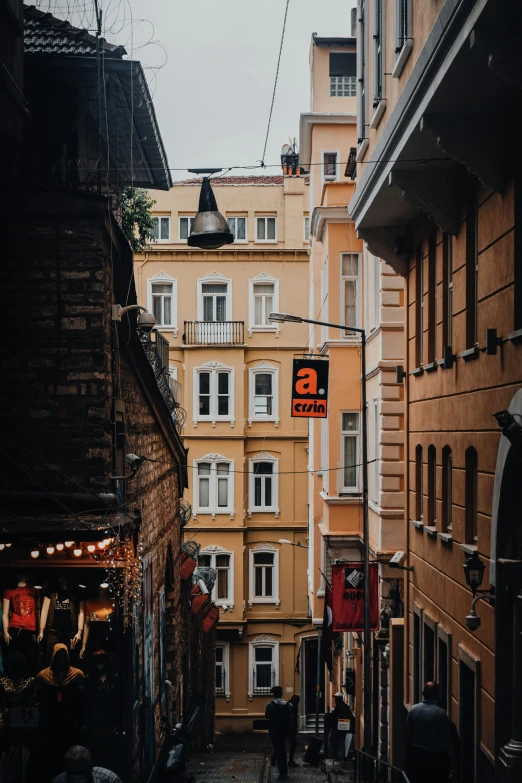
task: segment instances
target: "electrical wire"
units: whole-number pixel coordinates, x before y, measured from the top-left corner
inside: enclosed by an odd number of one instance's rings
[[[286,0],[286,5],[282,31],[279,52],[276,71],[272,96],[272,98],[267,127],[263,153],[261,160],[261,168],[265,167],[264,161],[266,152],[270,129],[278,80],[282,52],[284,40],[289,4],[290,0]]]

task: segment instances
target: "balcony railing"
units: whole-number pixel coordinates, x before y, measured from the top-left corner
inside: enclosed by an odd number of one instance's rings
[[[180,434],[186,420],[186,413],[179,403],[181,396],[181,387],[179,383],[173,390],[173,381],[169,373],[169,342],[157,331],[148,332],[138,329],[138,334],[156,379],[157,384],[168,408],[174,425]]]
[[[183,342],[188,345],[204,345],[208,344],[231,345],[239,345],[244,344],[244,321],[238,321],[208,322],[206,321],[184,321],[184,327]]]

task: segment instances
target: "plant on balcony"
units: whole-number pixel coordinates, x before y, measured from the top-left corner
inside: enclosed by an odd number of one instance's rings
[[[147,190],[128,186],[123,189],[122,196],[122,228],[134,252],[143,251],[151,242],[154,238],[154,220],[151,211],[152,207],[156,202],[148,196]]]

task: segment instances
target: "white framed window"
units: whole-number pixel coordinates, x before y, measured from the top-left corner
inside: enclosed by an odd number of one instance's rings
[[[196,421],[211,421],[214,426],[217,421],[229,421],[234,422],[234,374],[232,369],[218,362],[209,362],[201,366],[194,368],[194,401],[194,411],[193,420],[196,426]]]
[[[373,77],[373,97],[372,101],[373,115],[370,126],[376,128],[385,109],[384,94],[385,81],[384,76],[384,24],[385,20],[384,7],[384,0],[373,0],[372,16],[373,24],[373,63],[372,67]]]
[[[232,316],[232,281],[219,273],[215,272],[197,280],[198,291],[197,316],[199,321],[214,322],[221,322],[230,321]]]
[[[275,216],[256,216],[256,242],[277,242],[277,220]]]
[[[413,5],[412,0],[395,0],[395,37],[396,41],[395,48],[396,61],[392,73],[392,77],[399,77],[409,56],[412,49],[412,17]]]
[[[152,228],[154,240],[155,243],[170,242],[171,240],[171,216],[153,216],[152,221],[153,225]]]
[[[304,241],[308,243],[310,236],[310,217],[305,215],[304,220]]]
[[[280,601],[279,594],[279,552],[276,548],[269,544],[259,544],[249,550],[249,604],[260,603],[266,603],[279,605]]]
[[[185,242],[187,241],[190,234],[195,216],[187,216],[183,215],[178,217],[178,236],[180,241]]]
[[[233,608],[234,600],[234,557],[233,553],[218,546],[210,546],[201,550],[198,556],[198,566],[209,567],[214,568],[217,572],[217,579],[211,595],[213,601],[218,605],[226,605],[230,608]]]
[[[279,422],[278,405],[278,368],[274,365],[262,361],[249,369],[249,414],[248,423],[250,427],[253,421],[275,421],[277,427]]]
[[[269,321],[268,318],[271,312],[277,312],[279,309],[279,281],[275,278],[264,273],[261,273],[249,281],[249,334],[255,331],[268,331],[279,332],[278,325]]]
[[[360,309],[360,265],[361,261],[359,253],[341,253],[340,257],[341,273],[341,309],[344,325],[349,326],[360,327],[361,318]],[[353,338],[355,333],[347,331],[343,336]]]
[[[249,495],[248,512],[249,514],[262,512],[267,513],[279,513],[278,501],[278,459],[267,453],[263,452],[252,459],[249,460]]]
[[[230,646],[228,642],[216,642],[215,649],[215,688],[216,696],[224,696],[228,702],[231,696],[230,685]]]
[[[322,176],[323,182],[330,181],[338,181],[340,178],[340,150],[335,151],[322,151]]]
[[[226,218],[231,232],[233,235],[235,243],[247,243],[247,218],[240,216],[232,216]]]
[[[379,496],[379,442],[380,438],[379,405],[378,398],[374,398],[372,402],[373,428],[372,471],[373,477],[373,498],[375,502],[378,502]]]
[[[360,416],[359,412],[341,412],[341,463],[342,467],[341,476],[341,492],[359,492],[359,479],[360,471],[359,467],[360,459]]]
[[[254,695],[269,695],[271,688],[279,681],[279,643],[274,639],[265,635],[261,635],[249,643],[249,689],[248,694],[250,701]]]
[[[201,513],[212,514],[212,519],[217,514],[228,514],[233,515],[233,489],[234,483],[233,462],[218,454],[209,454],[194,462],[194,514]]]
[[[147,307],[149,311],[153,313],[156,320],[156,325],[161,328],[161,331],[178,332],[177,323],[177,281],[172,277],[163,272],[161,272],[147,280]]]

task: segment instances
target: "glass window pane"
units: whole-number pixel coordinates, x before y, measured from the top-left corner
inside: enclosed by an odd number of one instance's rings
[[[209,394],[210,390],[210,373],[206,372],[200,372],[199,375],[199,388],[200,394]]]
[[[202,284],[202,292],[204,295],[211,294],[227,294],[227,284],[212,284],[208,283],[206,284]]]
[[[216,647],[215,650],[215,656],[216,662],[223,662],[224,658],[224,648],[220,647]]]
[[[156,323],[160,325],[162,324],[161,297],[153,296],[153,314],[156,320]]]
[[[357,300],[357,285],[355,280],[344,280],[344,322],[346,326],[357,326],[356,310]]]
[[[222,570],[218,570],[217,581],[217,599],[228,599],[228,570],[220,569]]]
[[[220,475],[229,475],[230,471],[230,464],[228,463],[218,463],[217,466],[217,474]]]
[[[230,555],[226,554],[221,554],[223,555],[216,555],[216,567],[219,568],[228,568],[230,564]]]
[[[263,302],[262,297],[256,296],[254,298],[254,320],[256,325],[263,325]]]
[[[263,240],[266,238],[265,235],[265,219],[263,218],[257,218],[257,239]]]
[[[236,219],[234,218],[227,218],[227,220],[229,227],[230,231],[236,239]]]
[[[272,373],[255,373],[255,395],[272,395]]]
[[[209,395],[205,396],[200,395],[199,400],[199,414],[202,416],[210,416],[210,399]]]
[[[228,416],[229,412],[229,400],[228,396],[218,396],[218,416]]]
[[[267,218],[267,239],[271,240],[275,240],[275,232],[276,222],[275,218]]]
[[[228,478],[218,478],[218,507],[222,508],[226,508],[228,505]]]
[[[271,411],[271,405],[269,405],[270,398],[265,396],[261,397],[254,397],[254,414],[257,416],[263,416],[270,415]]]
[[[224,322],[226,319],[226,297],[222,296],[216,296],[216,322]]]
[[[356,450],[357,441],[356,437],[350,436],[344,436],[344,443],[343,455],[344,463],[344,487],[355,487],[357,470],[356,464],[357,460],[357,448]]]
[[[170,231],[170,218],[166,217],[162,217],[160,220],[161,235],[161,239],[169,239]]]
[[[198,466],[198,475],[210,475],[211,471],[211,468],[210,463],[199,463]]]
[[[228,394],[229,388],[229,373],[220,372],[218,375],[218,394]]]
[[[274,559],[274,554],[269,552],[260,552],[254,554],[254,565],[262,565],[264,564],[269,565],[273,565]]]
[[[179,235],[180,240],[185,240],[188,238],[189,230],[189,221],[187,217],[181,217],[179,223]]]
[[[224,686],[223,679],[224,681],[223,674],[223,668],[221,664],[217,664],[216,667],[216,679],[215,684],[216,690],[223,690]],[[216,650],[216,657],[217,655],[218,647]],[[216,661],[217,663],[217,656]]]
[[[255,584],[255,590],[254,592],[256,597],[259,597],[263,595],[262,586],[263,568],[254,568]]]
[[[265,480],[265,506],[269,507],[272,506],[272,478],[268,477]]]
[[[254,506],[259,507],[262,505],[261,498],[262,497],[261,492],[261,478],[254,478]]]
[[[271,325],[269,321],[268,322],[268,318],[270,314],[273,310],[273,297],[271,296],[266,296],[265,299],[265,312],[264,325]]]
[[[204,296],[203,299],[204,311],[203,316],[205,322],[212,322],[214,319],[214,298],[210,296]]]
[[[254,465],[254,474],[258,474],[271,475],[273,474],[273,463],[269,462],[255,462]]]
[[[200,555],[202,554],[198,555],[198,567],[211,567],[211,555],[206,554]]]
[[[159,237],[159,221],[158,217],[153,217],[152,220],[152,230],[154,239],[157,240]]]
[[[237,218],[237,230],[236,239],[241,240],[246,240],[246,218]]]
[[[359,413],[342,413],[342,431],[358,431],[359,427]]]
[[[256,685],[257,688],[262,688],[267,689],[271,687],[271,664],[258,664],[256,667],[257,670]]]
[[[255,647],[255,662],[272,662],[272,647]]]
[[[268,567],[265,570],[265,596],[270,598],[273,594],[273,569]]]
[[[164,313],[163,324],[166,325],[171,325],[172,321],[172,296],[163,296]]]
[[[152,283],[152,295],[161,294],[168,294],[172,295],[173,287],[172,283],[166,284]]]
[[[343,276],[358,276],[359,258],[357,254],[350,254],[346,253],[342,255],[342,272]]]
[[[269,283],[267,284],[254,284],[254,294],[264,294],[273,295],[274,287],[274,283]]]
[[[199,478],[199,506],[207,508],[209,507],[209,494],[210,484],[208,478]]]

